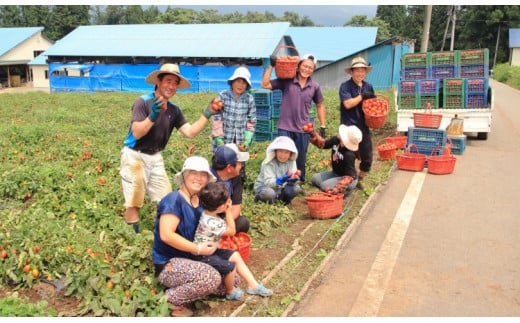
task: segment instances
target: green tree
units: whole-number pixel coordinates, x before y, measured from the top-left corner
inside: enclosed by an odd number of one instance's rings
[[[300,18],[298,14],[296,12],[286,11],[285,10],[283,17],[280,19],[283,21],[289,22],[293,27],[298,26],[314,26],[314,24],[307,15],[302,18]]]
[[[0,6],[0,25],[3,27],[18,27],[23,26],[22,18],[19,6],[9,5],[3,5],[5,6]]]
[[[21,6],[21,13],[22,17],[23,25],[29,27],[38,27],[42,26],[45,27],[49,25],[49,20],[50,10],[49,6],[39,6],[32,5],[28,6]]]
[[[79,26],[89,25],[89,6],[85,5],[66,5],[64,6],[53,6],[51,12],[49,21],[53,23],[47,26],[49,38],[53,40],[59,40]]]
[[[406,10],[406,6],[402,5],[377,5],[376,17],[388,24],[388,30],[390,35],[403,35],[404,30],[403,28],[407,13]]]
[[[355,15],[348,21],[343,26],[362,27],[378,27],[377,32],[376,41],[387,39],[391,37],[389,26],[386,22],[377,17],[377,16],[370,20],[366,15]]]

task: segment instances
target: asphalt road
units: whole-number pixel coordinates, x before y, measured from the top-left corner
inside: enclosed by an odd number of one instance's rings
[[[491,80],[495,93],[495,106],[491,133],[486,141],[469,138],[465,152],[457,157],[454,173],[447,175],[428,174],[426,170],[419,173],[395,170],[388,183],[381,188],[365,207],[355,227],[309,286],[301,300],[286,312],[286,316],[309,317],[492,317],[520,317],[520,183],[520,92]]]

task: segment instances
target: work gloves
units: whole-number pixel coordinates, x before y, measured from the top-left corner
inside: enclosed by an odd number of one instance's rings
[[[155,122],[157,119],[161,111],[161,107],[163,104],[163,102],[157,99],[154,99],[152,104],[151,111],[148,117],[153,122]]]
[[[366,92],[362,93],[362,98],[363,100],[375,98],[377,97],[373,94],[375,93],[369,92]]]
[[[244,141],[245,149],[248,150],[251,145],[253,140],[254,132],[250,131],[251,130],[246,130],[244,136],[245,143]]]
[[[206,108],[203,112],[203,115],[208,119],[213,115],[214,115],[220,112],[223,108],[224,107],[223,102],[216,98],[212,100],[211,100],[207,107]]]
[[[320,126],[320,128],[319,135],[324,138],[326,137],[326,127],[324,126]]]
[[[276,185],[281,186],[290,178],[290,177],[291,176],[286,174],[281,176],[277,178],[276,179]]]
[[[325,143],[325,139],[319,134],[317,132],[313,131],[314,132],[310,133],[310,140],[311,144],[312,144],[320,149],[324,147]],[[321,128],[320,131],[321,133]]]
[[[214,142],[217,147],[220,146],[224,145],[224,137],[222,136],[216,136],[218,137],[214,137]]]

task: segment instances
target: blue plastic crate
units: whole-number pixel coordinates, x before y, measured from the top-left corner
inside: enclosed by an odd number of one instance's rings
[[[431,73],[430,71],[431,78],[436,79],[453,78],[458,77],[458,70],[456,65],[441,65],[439,66],[432,66],[431,69]]]
[[[475,93],[480,94],[487,93],[488,89],[488,78],[467,78],[465,81],[465,93]]]
[[[258,105],[256,107],[256,113],[257,119],[271,119],[271,106],[267,105],[268,106]]]
[[[474,65],[473,64],[469,65],[461,65],[460,68],[460,77],[465,78],[486,77],[488,77],[489,73],[489,65],[487,64],[478,64]]]
[[[264,133],[267,132],[271,132],[271,120],[269,119],[257,119],[257,121],[255,127],[255,132],[260,132]]]
[[[452,153],[456,155],[462,155],[464,151],[465,151],[467,138],[465,134],[460,136],[448,136],[452,143]]]
[[[442,147],[446,146],[447,140],[447,134],[445,130],[439,129],[418,128],[414,127],[409,127],[408,130],[407,141],[407,145],[415,144],[419,152],[428,156],[431,155],[435,147],[441,147],[437,153],[438,154],[442,154]]]
[[[483,108],[487,107],[487,92],[483,93],[468,93],[465,95],[465,99],[464,104],[466,108]]]
[[[280,105],[278,104],[273,104],[271,107],[271,118],[279,118],[280,114]]]
[[[275,136],[276,135],[270,132],[259,132],[255,131],[254,138],[255,141],[258,142],[271,141]]]
[[[273,90],[271,94],[271,104],[273,105],[277,105],[281,104],[282,98],[282,91],[280,90]]]
[[[253,97],[254,99],[255,105],[266,106],[272,105],[271,104],[271,91],[269,90],[264,90],[260,89],[252,92]]]
[[[440,81],[437,79],[432,79],[430,80],[418,80],[417,90],[418,94],[422,95],[427,94],[438,95],[439,93],[440,85]]]
[[[413,80],[428,79],[429,77],[429,68],[427,67],[405,67],[403,70],[402,79],[405,80]]]
[[[407,81],[401,81],[399,84],[399,94],[416,94],[417,92],[417,82],[419,81],[413,80],[409,80]]]

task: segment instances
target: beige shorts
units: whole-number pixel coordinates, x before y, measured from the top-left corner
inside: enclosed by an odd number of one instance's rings
[[[122,185],[126,208],[131,207],[141,208],[144,204],[145,192],[149,196],[152,201],[159,202],[164,196],[172,191],[170,181],[166,172],[162,155],[160,152],[153,155],[144,154],[125,146],[121,152],[120,175],[122,179]]]

